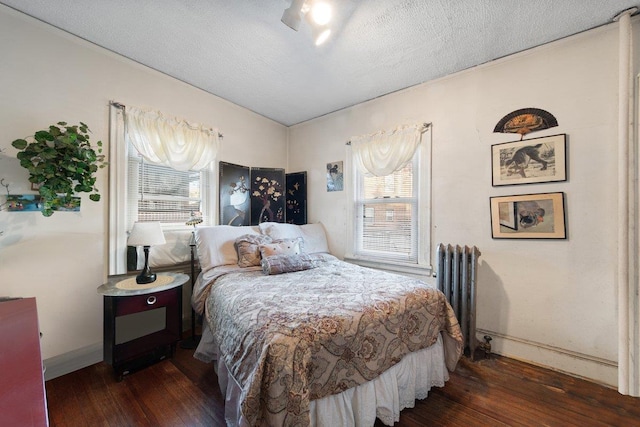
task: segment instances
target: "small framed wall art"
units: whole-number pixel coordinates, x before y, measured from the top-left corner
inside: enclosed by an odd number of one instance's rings
[[[566,239],[566,232],[564,198],[564,192],[540,193],[536,194],[490,197],[490,203],[492,238],[497,239]]]
[[[327,192],[338,191],[343,191],[343,178],[344,180],[343,171],[343,161],[337,161],[335,162],[327,163]]]
[[[563,181],[567,181],[566,164],[566,134],[557,135],[492,145],[492,186],[498,186]]]

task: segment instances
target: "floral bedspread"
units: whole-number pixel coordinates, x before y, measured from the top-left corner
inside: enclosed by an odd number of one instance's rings
[[[309,426],[309,401],[338,393],[373,379],[400,360],[406,354],[432,345],[442,330],[447,368],[453,371],[462,351],[462,335],[453,311],[441,292],[418,280],[357,266],[334,259],[321,261],[318,268],[268,277],[253,269],[241,269],[215,276],[210,285],[206,306],[207,321],[218,343],[226,365],[243,390],[241,408],[243,415],[251,425],[288,426]]]

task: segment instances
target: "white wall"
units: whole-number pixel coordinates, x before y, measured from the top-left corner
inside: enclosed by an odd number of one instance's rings
[[[497,352],[613,385],[617,383],[616,246],[616,187],[618,42],[617,23],[604,27],[373,100],[290,128],[288,170],[307,170],[309,177],[309,222],[323,221],[330,235],[330,249],[338,256],[344,255],[346,247],[346,192],[325,192],[325,163],[346,159],[345,142],[352,136],[393,128],[400,124],[433,122],[432,177],[432,249],[438,242],[477,245],[482,252],[478,281],[478,328],[494,337],[493,347]],[[493,133],[494,126],[507,113],[525,107],[543,108],[556,116],[560,126],[528,136],[533,137],[565,133],[568,141],[568,182],[491,187],[491,144],[519,140],[519,135]],[[566,196],[568,240],[492,240],[490,226],[489,196],[563,191]]]
[[[0,163],[0,177],[9,182],[12,194],[30,193],[27,171],[20,167],[15,157],[17,152],[10,144],[14,139],[22,138],[59,121],[87,123],[93,132],[94,141],[102,140],[108,154],[108,101],[115,100],[124,104],[157,109],[167,115],[180,117],[219,128],[224,135],[220,160],[251,166],[285,167],[287,128],[238,106],[138,64],[0,5]],[[47,359],[89,348],[98,349],[101,358],[102,332],[102,298],[95,289],[106,280],[107,193],[107,169],[100,172],[97,185],[103,200],[95,204],[83,195],[80,213],[57,213],[46,219],[39,213],[16,213],[0,212],[0,254],[0,296],[36,296],[41,330],[43,358]]]

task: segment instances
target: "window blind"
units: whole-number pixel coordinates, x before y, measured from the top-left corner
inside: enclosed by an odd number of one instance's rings
[[[192,211],[201,211],[201,186],[203,182],[205,173],[196,171],[179,171],[167,166],[151,164],[143,160],[142,156],[131,146],[128,168],[128,225],[132,226],[134,221],[158,221],[166,225],[173,224],[183,226],[189,218]]]
[[[380,177],[361,175],[356,210],[358,216],[357,227],[358,231],[357,236],[358,240],[357,251],[360,255],[412,263],[417,263],[417,248],[418,244],[416,219],[418,214],[418,203],[416,179],[414,172],[416,158],[399,170],[389,175]]]

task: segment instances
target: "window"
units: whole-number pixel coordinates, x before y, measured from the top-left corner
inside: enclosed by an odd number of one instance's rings
[[[204,215],[207,207],[201,205],[204,184],[208,181],[209,175],[208,171],[178,171],[167,166],[153,164],[146,162],[129,142],[127,169],[128,180],[127,189],[128,208],[127,213],[127,224],[132,227],[134,221],[159,221],[164,226],[183,227],[193,211],[202,211]]]
[[[346,224],[350,243],[346,248],[345,259],[362,265],[419,275],[424,275],[430,268],[430,219],[431,213],[430,198],[431,132],[428,128],[422,135],[421,141],[411,160],[399,169],[385,176],[378,177],[364,175],[355,167],[352,150],[348,148],[347,157],[353,184],[349,188],[353,202],[350,206],[348,216],[354,219]]]
[[[384,177],[366,177],[359,173],[357,186],[356,207],[357,217],[364,221],[357,221],[356,254],[374,258],[381,258],[410,263],[417,263],[417,224],[416,220],[418,205],[417,182],[418,174],[414,172],[418,156],[416,155],[413,162],[408,163],[402,169]]]
[[[212,195],[216,193],[212,187],[217,173],[217,162],[213,161],[201,171],[180,171],[167,166],[146,162],[125,136],[124,115],[121,107],[113,103],[110,108],[109,172],[109,262],[108,275],[127,273],[127,232],[132,228],[134,221],[159,221],[165,229],[192,229],[186,223],[192,211],[202,211],[204,223],[210,223],[215,220],[217,207],[216,200]]]

